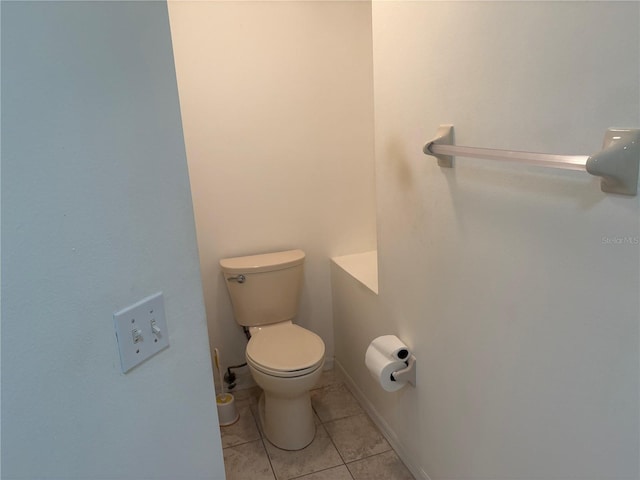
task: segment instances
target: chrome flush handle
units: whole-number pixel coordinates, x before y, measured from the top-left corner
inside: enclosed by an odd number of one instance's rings
[[[240,284],[244,283],[246,281],[246,277],[244,275],[240,274],[240,275],[229,277],[228,276],[227,281],[235,281],[239,283]]]

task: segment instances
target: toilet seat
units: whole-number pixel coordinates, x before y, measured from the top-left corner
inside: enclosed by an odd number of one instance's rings
[[[325,349],[324,343],[318,335],[297,325],[290,324],[274,325],[263,329],[258,333],[251,337],[246,349],[247,362],[254,368],[268,375],[279,377],[298,377],[311,373],[323,365]]]
[[[271,369],[262,365],[256,363],[252,361],[250,357],[247,357],[247,362],[250,366],[259,371],[263,373],[274,377],[285,378],[292,378],[304,376],[309,374],[313,372],[322,366],[323,362],[322,360],[313,366],[306,369],[290,371],[283,371]]]

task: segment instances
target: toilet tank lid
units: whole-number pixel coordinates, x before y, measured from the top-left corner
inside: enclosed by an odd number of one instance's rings
[[[219,261],[223,272],[236,274],[245,273],[257,273],[278,270],[301,264],[304,262],[305,254],[301,249],[292,250],[255,255],[222,259]]]

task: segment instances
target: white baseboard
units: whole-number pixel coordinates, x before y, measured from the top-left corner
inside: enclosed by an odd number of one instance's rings
[[[392,447],[416,479],[421,480],[430,480],[428,475],[408,453],[399,440],[396,434],[390,427],[381,415],[377,411],[373,405],[366,397],[342,366],[338,360],[334,360],[335,368],[338,369],[344,378],[345,383],[351,392],[357,399]]]

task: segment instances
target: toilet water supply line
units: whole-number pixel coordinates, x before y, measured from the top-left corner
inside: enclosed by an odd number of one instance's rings
[[[227,371],[224,376],[224,381],[226,382],[228,390],[231,390],[236,387],[235,380],[236,382],[236,377],[235,373],[232,372],[232,368],[233,369],[239,368],[247,366],[247,365],[246,361],[245,363],[238,365],[231,366],[227,367]]]
[[[227,401],[227,393],[229,393],[225,391],[225,384],[229,392],[236,386],[235,381],[235,375],[230,369],[242,367],[247,365],[246,363],[239,365],[233,366],[229,366],[226,373],[223,378],[220,356],[218,348],[214,348],[214,360],[217,371],[218,369],[219,380],[221,391],[221,396],[223,399],[223,403]]]
[[[222,395],[226,394],[225,393],[225,384],[228,390],[232,390],[236,386],[235,381],[236,378],[234,373],[230,370],[237,368],[243,367],[247,365],[247,362],[240,365],[231,366],[227,367],[227,371],[223,377],[220,358],[219,350],[216,348],[214,348],[214,360],[217,371],[218,369],[219,381]]]
[[[235,380],[236,382],[236,375],[231,371],[234,369],[241,368],[247,366],[247,362],[238,365],[228,366],[224,375],[224,378],[220,380],[221,384],[225,383],[229,391],[236,387]],[[243,326],[243,330],[248,342],[250,340],[251,336],[249,329],[245,326]],[[216,359],[216,367],[218,368],[220,375],[222,375],[221,370],[219,364],[220,364],[219,359]],[[217,348],[214,348],[214,353],[217,357],[219,354]]]

